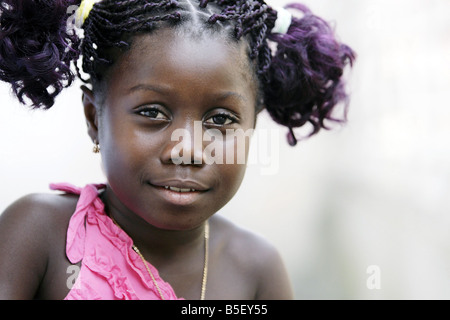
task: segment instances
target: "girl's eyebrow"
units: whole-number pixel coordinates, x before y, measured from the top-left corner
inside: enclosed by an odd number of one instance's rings
[[[153,91],[157,93],[166,94],[168,94],[170,88],[161,86],[149,84],[138,84],[138,85],[131,87],[128,91],[128,93],[132,93],[136,91],[143,90],[149,91]]]
[[[149,84],[138,84],[138,85],[131,87],[128,91],[128,93],[132,93],[140,90],[151,91],[162,94],[166,94],[166,95],[170,93],[170,87],[161,86],[157,85]],[[229,98],[236,98],[241,101],[246,102],[247,98],[241,94],[231,91],[226,91],[214,95],[214,99],[217,100],[225,100]]]
[[[246,102],[247,100],[248,99],[244,96],[236,92],[230,91],[225,91],[227,92],[220,93],[214,96],[215,99],[218,100],[225,100],[229,98],[236,98],[241,101]]]

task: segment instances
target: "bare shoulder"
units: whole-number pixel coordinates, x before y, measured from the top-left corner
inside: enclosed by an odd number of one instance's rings
[[[0,218],[11,213],[18,216],[29,215],[38,215],[40,216],[56,212],[61,213],[66,207],[71,209],[75,207],[78,199],[77,195],[66,194],[38,193],[26,195],[12,203],[4,212],[0,214]]]
[[[19,199],[10,205],[4,212],[0,214],[0,227],[7,233],[15,233],[16,229],[23,230],[26,228],[33,233],[41,233],[46,230],[52,230],[53,234],[55,231],[54,227],[68,222],[76,207],[78,196],[66,194],[29,194]]]
[[[240,227],[220,216],[215,216],[211,222],[212,228],[217,229],[219,239],[218,243],[222,246],[221,251],[234,265],[239,267],[245,274],[247,279],[254,283],[255,287],[254,299],[273,300],[278,299],[285,300],[293,298],[291,283],[281,256],[277,248],[264,237],[246,229]]]
[[[260,262],[267,261],[267,257],[273,259],[278,255],[278,250],[265,238],[247,229],[241,227],[221,216],[215,216],[212,221],[223,241],[223,243],[228,253],[232,254],[237,259],[241,259],[243,263],[249,263],[253,267]]]
[[[19,199],[10,205],[0,216],[0,299],[31,299],[35,297],[48,268],[49,261],[56,249],[60,250],[61,240],[64,241],[68,223],[76,207],[77,197],[69,195],[43,194],[30,194]]]

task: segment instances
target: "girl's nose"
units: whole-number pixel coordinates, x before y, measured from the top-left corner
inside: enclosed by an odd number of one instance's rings
[[[161,155],[161,161],[164,163],[170,163],[178,165],[192,165],[201,166],[205,164],[203,138],[203,128],[202,121],[189,121],[180,126],[173,126],[174,130],[170,131],[170,135],[165,145]]]

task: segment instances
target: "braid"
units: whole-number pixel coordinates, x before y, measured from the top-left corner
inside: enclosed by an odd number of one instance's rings
[[[219,0],[215,3],[225,7],[220,14],[213,14],[210,18],[208,22],[213,23],[217,21],[229,21],[236,20],[235,31],[236,40],[248,35],[251,49],[250,58],[255,59],[259,57],[258,64],[258,74],[264,74],[267,70],[271,61],[271,54],[268,46],[267,39],[268,30],[272,29],[275,23],[276,17],[276,12],[268,6],[262,1],[250,1],[240,0],[236,1],[224,0]],[[205,0],[199,5],[204,6],[211,1]]]
[[[85,32],[85,36],[81,45],[81,51],[83,58],[83,70],[96,80],[101,80],[102,76],[98,68],[102,66],[107,66],[112,65],[113,61],[99,52],[98,48],[129,48],[130,44],[122,39],[124,33],[149,32],[155,28],[156,22],[165,21],[173,21],[175,22],[180,20],[180,14],[171,10],[177,7],[177,2],[173,0],[166,0],[158,2],[147,2],[143,5],[141,0],[127,0],[123,1],[105,0],[96,4],[90,13],[83,26]],[[86,82],[88,80],[81,79]]]
[[[81,51],[83,58],[83,71],[95,79],[100,80],[102,75],[98,67],[111,65],[113,61],[100,53],[97,48],[127,48],[131,45],[123,40],[123,34],[133,34],[139,32],[148,32],[154,30],[160,22],[167,22],[175,24],[189,20],[195,20],[197,16],[203,16],[206,25],[212,26],[218,23],[234,22],[234,37],[237,41],[243,37],[248,37],[250,45],[250,59],[257,61],[257,74],[263,74],[269,69],[271,54],[266,40],[268,31],[272,29],[276,19],[276,12],[265,4],[262,0],[215,0],[201,0],[198,5],[191,4],[192,0],[182,1],[187,3],[180,3],[175,0],[165,0],[157,2],[151,2],[147,0],[126,0],[122,1],[104,0],[94,5],[94,6],[83,26],[85,37],[82,42]],[[217,8],[214,10],[207,10],[213,6]]]

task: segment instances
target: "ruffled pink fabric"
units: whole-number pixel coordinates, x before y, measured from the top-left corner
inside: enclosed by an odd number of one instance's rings
[[[104,204],[98,196],[99,190],[104,189],[105,185],[90,184],[83,188],[78,188],[72,185],[65,183],[61,184],[51,184],[50,189],[80,195],[75,212],[70,220],[67,233],[66,254],[71,264],[78,264],[81,260],[81,266],[78,277],[65,300],[159,300],[160,296],[143,262],[139,256],[132,248],[132,239],[107,216],[104,210]],[[178,299],[172,287],[160,277],[156,268],[147,262],[163,295],[166,300]]]

